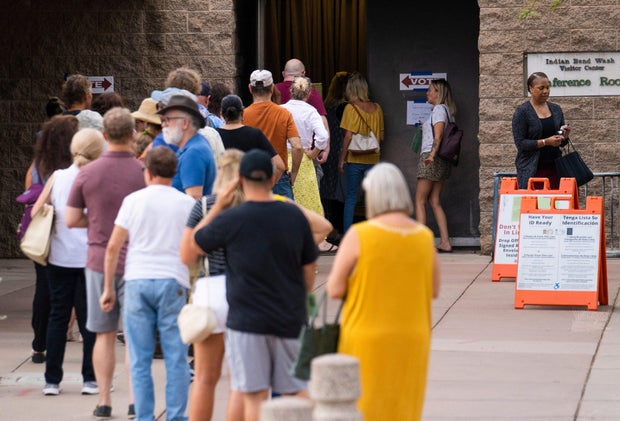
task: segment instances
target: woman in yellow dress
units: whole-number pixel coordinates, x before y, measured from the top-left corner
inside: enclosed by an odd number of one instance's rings
[[[331,298],[345,298],[342,313],[341,331],[338,352],[358,357],[360,363],[361,395],[358,405],[365,421],[382,420],[421,420],[430,350],[431,322],[431,301],[439,294],[439,268],[432,232],[425,226],[412,219],[413,205],[407,184],[400,170],[392,163],[379,163],[369,171],[362,184],[365,192],[367,220],[356,224],[343,237],[327,282],[327,291]]]

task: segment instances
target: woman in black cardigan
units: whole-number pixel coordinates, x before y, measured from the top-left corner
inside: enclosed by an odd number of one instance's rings
[[[561,107],[557,104],[548,101],[550,89],[550,84],[547,74],[540,72],[535,72],[529,76],[527,82],[528,90],[531,95],[530,99],[518,107],[513,115],[512,126],[514,141],[518,151],[515,162],[517,173],[518,185],[520,189],[526,189],[530,178],[535,177],[549,178],[550,189],[559,189],[559,177],[556,170],[554,160],[561,155],[560,146],[564,146],[568,141],[570,129],[565,123]]]

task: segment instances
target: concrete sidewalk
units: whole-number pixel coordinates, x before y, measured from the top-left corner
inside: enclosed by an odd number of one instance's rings
[[[620,317],[615,307],[620,281],[620,260],[608,259],[609,306],[599,306],[598,311],[587,311],[585,307],[528,306],[521,310],[514,310],[514,281],[491,282],[491,258],[469,251],[441,254],[442,286],[440,296],[433,304],[433,339],[424,416],[427,420],[620,420]],[[30,344],[32,337],[30,325],[31,305],[34,288],[34,271],[32,263],[26,260],[0,260],[0,363],[0,420],[90,420],[98,397],[81,395],[80,357],[81,343],[68,342],[64,367],[65,373],[60,396],[42,396],[44,366],[30,362]],[[117,365],[113,398],[113,419],[126,419],[127,403],[127,384],[123,362],[123,344],[117,344]],[[156,411],[159,420],[165,420],[164,390],[165,372],[162,360],[155,360],[153,367],[157,398]],[[214,420],[224,420],[228,384],[225,369],[217,390]],[[334,256],[321,256],[316,291],[322,291]],[[330,302],[330,312],[334,315],[338,302]]]

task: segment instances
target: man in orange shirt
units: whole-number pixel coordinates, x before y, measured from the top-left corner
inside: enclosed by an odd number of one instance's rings
[[[273,189],[274,193],[294,199],[292,190],[304,152],[294,120],[289,111],[271,101],[271,97],[274,87],[272,74],[267,70],[256,70],[251,74],[249,88],[253,98],[253,103],[244,110],[243,117],[243,123],[261,130],[269,140],[285,165],[285,171],[281,174],[275,174],[277,180]],[[288,153],[287,140],[290,147],[292,158],[292,168],[288,168]]]

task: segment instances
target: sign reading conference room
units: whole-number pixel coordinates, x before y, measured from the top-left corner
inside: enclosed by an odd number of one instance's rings
[[[551,86],[550,96],[554,97],[575,96],[620,96],[620,51],[613,52],[564,52],[542,53],[525,53],[525,61],[526,67],[524,77],[524,88],[528,96],[526,79],[532,72],[544,72],[549,78]]]

